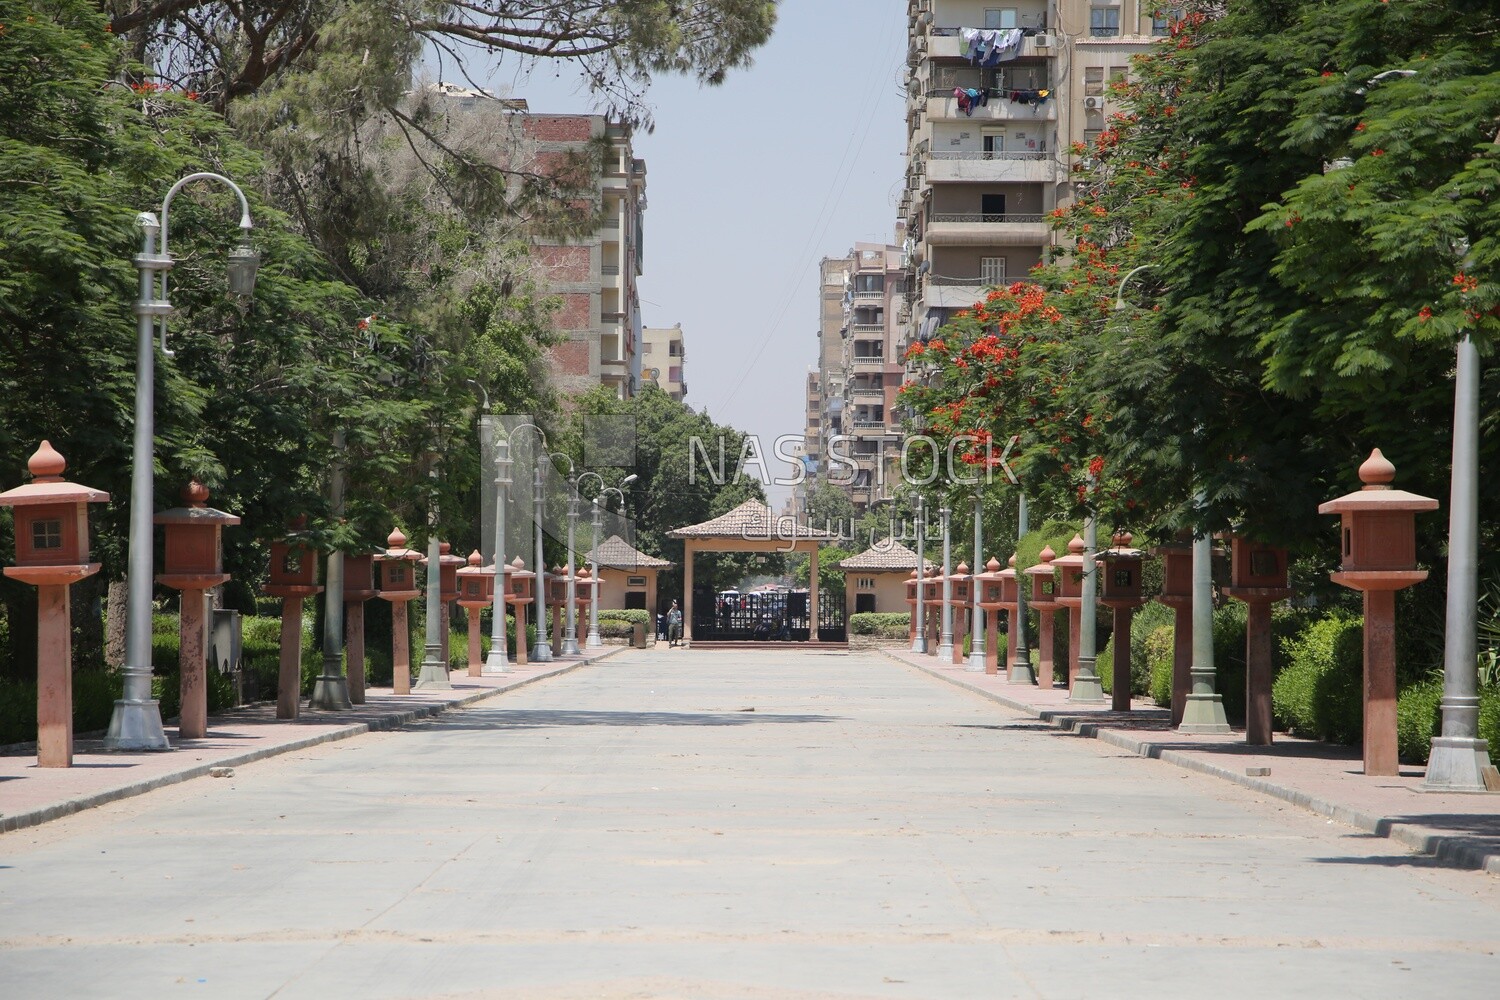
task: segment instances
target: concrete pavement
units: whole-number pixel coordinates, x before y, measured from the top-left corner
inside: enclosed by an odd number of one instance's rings
[[[1064,733],[872,654],[666,650],[636,651],[463,710],[242,767],[232,779],[186,783],[0,837],[0,984],[18,997],[832,997],[1359,996],[1488,995],[1500,964],[1500,893],[1493,878],[1445,868],[1261,794]]]

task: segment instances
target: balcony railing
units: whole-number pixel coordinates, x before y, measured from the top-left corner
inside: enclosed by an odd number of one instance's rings
[[[929,285],[944,286],[969,286],[980,287],[990,284],[999,284],[1005,281],[1004,275],[987,277],[973,276],[961,276],[929,275],[926,279]]]
[[[1037,214],[1014,214],[968,213],[952,213],[948,214],[934,214],[929,217],[929,224],[946,223],[1014,224],[1034,224],[1044,221],[1044,216]]]
[[[881,324],[865,324],[855,323],[850,326],[850,333],[855,336],[883,336],[885,327]]]
[[[601,268],[602,275],[607,276],[618,276],[621,272],[619,264],[604,264]]]
[[[1043,160],[1049,156],[1046,150],[1027,150],[974,151],[970,150],[935,150],[929,156],[935,160],[970,160],[974,161],[991,160]]]

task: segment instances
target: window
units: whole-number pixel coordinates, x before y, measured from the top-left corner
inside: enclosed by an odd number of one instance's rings
[[[35,551],[53,550],[62,548],[62,521],[57,519],[45,519],[32,522],[32,546]]]
[[[682,357],[682,342],[674,341],[669,343],[669,356],[674,357]]]
[[[1018,27],[1017,8],[986,8],[985,13],[985,29],[1009,29]]]
[[[682,380],[682,369],[680,365],[674,365],[669,368],[669,381],[675,383],[680,383]]]
[[[1118,7],[1106,7],[1096,6],[1091,8],[1090,17],[1090,34],[1096,37],[1110,37],[1119,35],[1119,19],[1120,12]]]
[[[884,289],[884,274],[856,274],[855,279],[855,293],[881,293]]]
[[[1172,23],[1179,21],[1183,18],[1183,12],[1181,8],[1158,9],[1152,13],[1152,36],[1169,36]]]
[[[987,158],[992,158],[997,154],[1003,154],[1005,145],[1005,132],[987,132],[982,136],[983,150]]]
[[[1085,155],[1092,154],[1097,147],[1097,142],[1102,130],[1098,129],[1085,129],[1083,132],[1083,139],[1086,149]]]
[[[1003,284],[1005,280],[1006,264],[1006,258],[1002,257],[981,257],[980,277],[982,282],[988,285],[994,285]]]
[[[1006,213],[1006,199],[1004,194],[981,194],[981,217],[984,222],[1002,222]]]
[[[1102,96],[1104,92],[1104,67],[1086,67],[1084,73],[1084,90],[1085,96]]]

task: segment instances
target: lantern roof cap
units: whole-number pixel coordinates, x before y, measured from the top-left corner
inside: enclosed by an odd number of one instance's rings
[[[1360,490],[1321,504],[1318,509],[1319,514],[1335,514],[1377,511],[1407,511],[1416,512],[1436,510],[1439,506],[1438,500],[1395,489],[1390,486],[1395,476],[1395,466],[1376,448],[1359,468],[1359,474],[1364,485]]]
[[[43,440],[27,465],[34,477],[33,481],[0,494],[0,505],[17,507],[38,504],[107,502],[110,494],[82,485],[66,481],[60,476],[66,467],[66,462],[47,440]]]
[[[374,557],[378,561],[414,561],[421,558],[421,553],[417,551],[406,547],[407,537],[397,526],[390,534],[387,540],[389,548],[382,552],[377,552]]]
[[[153,522],[159,524],[175,524],[216,523],[227,526],[237,525],[241,523],[241,517],[205,506],[211,492],[195,476],[182,490],[180,494],[185,506],[162,511],[154,515]]]

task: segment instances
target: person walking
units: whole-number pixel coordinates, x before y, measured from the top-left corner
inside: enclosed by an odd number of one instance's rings
[[[680,643],[682,636],[682,623],[683,617],[677,601],[673,600],[667,614],[667,623],[669,643],[669,648],[674,647]]]

